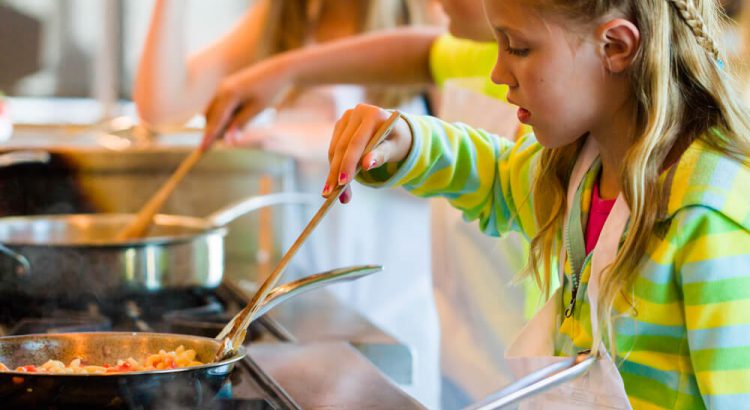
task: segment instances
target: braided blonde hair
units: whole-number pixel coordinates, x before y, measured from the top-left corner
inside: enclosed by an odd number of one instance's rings
[[[706,27],[701,16],[689,0],[668,0],[676,9],[685,22],[690,28],[699,44],[717,61],[722,61],[716,42],[707,32]]]
[[[636,134],[624,159],[620,175],[623,195],[631,210],[628,232],[615,260],[607,269],[606,280],[602,282],[598,306],[601,323],[594,335],[592,350],[597,350],[604,331],[608,335],[609,349],[614,355],[618,351],[612,323],[615,310],[621,313],[638,312],[630,295],[644,255],[653,245],[659,211],[665,207],[666,194],[660,190],[658,178],[668,156],[674,149],[678,154],[696,139],[700,139],[713,149],[746,163],[750,154],[750,116],[735,93],[736,86],[727,71],[720,68],[721,52],[713,39],[720,30],[722,15],[715,0],[530,0],[531,4],[542,14],[587,27],[600,17],[613,13],[634,22],[641,34],[639,47],[629,71],[630,92],[635,114]],[[568,187],[570,174],[582,144],[580,140],[565,147],[543,150],[536,176],[534,190],[535,213],[541,227],[531,242],[530,273],[549,292],[550,275],[561,246],[561,235],[566,209],[565,197]]]

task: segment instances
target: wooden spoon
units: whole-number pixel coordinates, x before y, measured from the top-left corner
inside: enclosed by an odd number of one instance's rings
[[[180,182],[201,158],[206,150],[199,147],[194,150],[187,158],[182,161],[177,169],[167,181],[162,186],[149,200],[138,213],[133,221],[116,235],[116,240],[120,241],[138,239],[143,237],[151,225],[154,217],[159,211]]]

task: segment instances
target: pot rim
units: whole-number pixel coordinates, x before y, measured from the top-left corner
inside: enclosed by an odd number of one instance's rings
[[[228,230],[226,226],[219,226],[212,223],[208,219],[199,217],[168,214],[158,214],[153,217],[157,224],[179,226],[195,229],[195,233],[186,233],[167,236],[155,236],[138,239],[80,242],[67,242],[16,240],[0,240],[0,243],[10,247],[45,248],[84,249],[137,248],[175,244],[190,242],[196,239],[215,235],[226,236]],[[7,223],[33,223],[45,220],[65,222],[65,220],[84,219],[102,219],[133,218],[137,214],[127,213],[93,213],[85,214],[80,213],[76,214],[59,214],[0,217],[0,225]]]

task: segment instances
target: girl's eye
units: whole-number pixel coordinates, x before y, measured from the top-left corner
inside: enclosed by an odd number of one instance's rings
[[[516,48],[513,48],[509,46],[507,47],[506,48],[506,52],[512,55],[517,56],[524,57],[528,55],[530,50],[527,48],[520,49]]]

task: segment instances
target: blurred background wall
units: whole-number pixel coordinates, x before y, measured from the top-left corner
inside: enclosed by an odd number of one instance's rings
[[[153,0],[0,0],[0,88],[6,95],[27,96],[93,97],[98,99],[117,98],[129,99],[137,63],[148,26]],[[229,28],[247,8],[253,0],[183,0],[190,2],[187,39],[190,51],[204,46]]]

